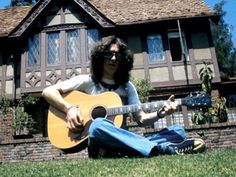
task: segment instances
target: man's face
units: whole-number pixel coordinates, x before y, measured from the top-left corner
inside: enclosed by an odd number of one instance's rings
[[[119,65],[119,61],[121,60],[121,54],[119,52],[119,48],[117,44],[111,44],[110,48],[106,53],[105,51],[104,58],[105,58],[104,61],[104,70],[103,77],[107,78],[108,79],[113,79],[114,74],[117,70]]]

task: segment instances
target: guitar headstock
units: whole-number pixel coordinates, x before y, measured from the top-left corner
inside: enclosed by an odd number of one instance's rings
[[[182,105],[185,105],[189,107],[211,107],[212,103],[211,105],[211,96],[209,94],[205,93],[198,92],[195,92],[191,93],[186,97],[182,99]]]

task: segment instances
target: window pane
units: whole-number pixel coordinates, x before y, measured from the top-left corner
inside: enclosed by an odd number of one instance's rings
[[[180,42],[180,38],[171,38],[169,39],[170,49],[172,60],[173,61],[180,61],[182,58],[182,54]]]
[[[164,53],[162,40],[161,35],[157,35],[159,34],[155,35],[151,35],[147,36],[148,53],[149,57],[149,62],[163,61],[164,59]]]
[[[59,47],[60,47],[59,42],[59,32],[55,32],[57,33],[49,33],[48,36],[48,45],[47,60],[47,64],[52,65],[61,63],[60,62]]]
[[[30,66],[39,65],[40,60],[39,53],[39,34],[37,34],[35,35],[30,38],[29,37],[28,48],[28,64],[27,62],[28,66]]]
[[[88,51],[88,55],[90,55],[91,51],[92,48],[95,43],[98,42],[99,38],[99,33],[97,29],[89,29],[87,30],[87,34],[88,38],[87,36]]]
[[[180,61],[184,59],[184,56],[182,50],[182,46],[180,37],[179,32],[169,32],[168,35],[170,51],[171,55],[172,61]],[[182,33],[183,50],[186,56],[186,59],[189,60],[188,54],[187,52],[187,48],[186,41],[184,35],[184,33]]]
[[[78,62],[80,61],[80,57],[79,52],[80,52],[79,41],[79,34],[78,30],[75,30],[71,31],[67,31],[67,61],[66,59],[67,64],[79,63]]]

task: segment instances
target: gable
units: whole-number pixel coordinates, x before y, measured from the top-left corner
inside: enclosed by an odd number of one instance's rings
[[[64,6],[63,5],[58,3],[58,4],[53,5],[53,7],[48,10],[45,16],[42,17],[43,21],[42,24],[43,22],[42,26],[49,26],[65,24],[78,24],[91,23],[92,21],[92,20],[86,13],[82,8],[75,7],[71,4],[66,4],[68,5]],[[63,6],[63,11],[62,9]]]
[[[88,20],[87,16],[91,19],[95,20],[97,23],[103,27],[109,27],[113,26],[112,22],[110,21],[86,1],[83,0],[79,1],[70,0],[64,1],[60,1],[60,3],[59,4],[57,0],[41,0],[32,8],[31,12],[10,34],[11,38],[12,37],[20,36],[34,21],[42,16],[46,17],[46,24],[42,24],[45,25],[49,25],[49,26],[62,24],[65,23],[77,23],[84,22]],[[65,11],[69,12],[73,11],[75,13],[65,13],[64,19],[62,20],[60,16],[58,14],[61,9],[65,10]],[[69,5],[72,4],[73,2],[73,6]]]

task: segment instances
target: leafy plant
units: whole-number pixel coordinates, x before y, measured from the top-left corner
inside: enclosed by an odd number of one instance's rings
[[[225,122],[228,120],[226,102],[226,98],[222,96],[219,95],[218,98],[210,108],[202,108],[199,110],[195,110],[192,114],[192,122],[196,124],[203,124],[208,122],[210,123],[214,123]],[[212,89],[212,85],[213,73],[210,67],[209,68],[207,63],[204,63],[204,68],[201,68],[199,72],[200,77],[202,89],[205,92],[209,94],[211,94]]]
[[[212,87],[213,72],[206,62],[204,62],[204,68],[201,68],[199,72],[200,78],[200,80],[203,82],[201,83],[202,89],[203,91],[209,94],[211,93]]]
[[[206,117],[203,113],[202,110],[195,110],[192,115],[192,122],[198,125],[206,123]]]
[[[131,78],[132,81],[136,87],[140,100],[140,101],[144,103],[150,101],[147,99],[149,99],[148,97],[152,88],[150,81],[146,79],[141,79]]]
[[[13,113],[14,118],[13,119],[13,127],[15,130],[15,134],[18,135],[23,134],[27,134],[32,132],[35,130],[34,127],[35,123],[36,123],[31,115],[24,111],[24,107],[28,105],[32,105],[37,103],[38,98],[32,96],[28,94],[22,94],[20,99],[19,99],[14,102],[14,101],[7,98],[5,97],[7,96],[2,96],[1,100],[0,101],[0,109],[4,114],[9,111],[12,111]]]
[[[214,105],[210,108],[209,109],[210,114],[212,115],[211,122],[215,123],[220,122],[226,122],[228,118],[227,115],[226,99],[225,97],[219,96],[219,97]]]
[[[0,110],[4,113],[2,114],[6,114],[9,110],[10,112],[11,104],[12,106],[12,101],[9,99],[4,95],[1,96],[0,105]]]
[[[31,133],[31,132],[35,131],[35,130],[34,126],[36,122],[35,121],[32,117],[32,116],[28,114],[28,113],[24,111],[24,107],[28,105],[33,105],[37,103],[38,98],[34,97],[29,94],[22,94],[20,99],[18,101],[15,107],[14,112],[15,110],[15,115],[14,119],[13,126],[15,130],[16,135],[25,134]]]
[[[13,125],[14,130],[15,128],[15,134],[18,135],[24,134],[28,134],[34,131],[35,131],[34,126],[36,122],[34,120],[31,115],[30,115],[25,112],[24,112],[23,108],[19,107],[18,106],[15,110],[15,115]]]

